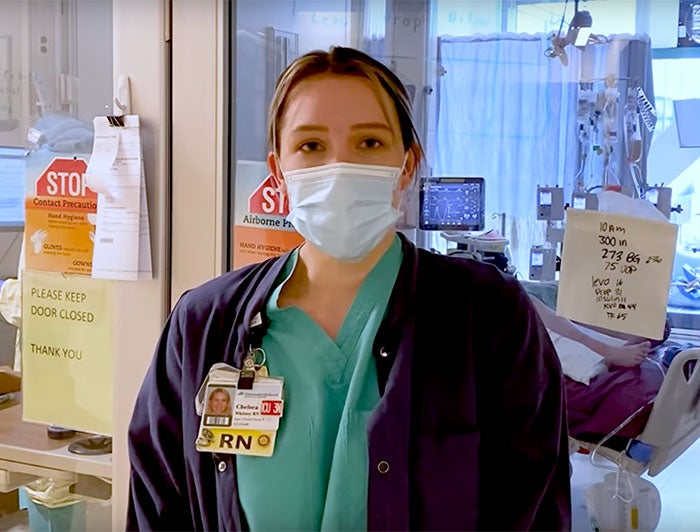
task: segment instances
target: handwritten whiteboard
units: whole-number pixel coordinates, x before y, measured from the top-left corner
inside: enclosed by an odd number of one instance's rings
[[[569,209],[567,212],[557,304],[557,314],[582,323],[655,339],[663,338],[668,296],[677,236],[677,226],[670,223],[594,211]]]

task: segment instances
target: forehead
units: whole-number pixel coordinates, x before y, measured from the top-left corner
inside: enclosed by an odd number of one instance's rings
[[[322,74],[309,77],[300,82],[291,90],[281,118],[281,126],[291,128],[309,123],[317,125],[332,125],[339,122],[350,122],[359,123],[383,121],[389,126],[398,131],[398,117],[392,101],[385,91],[366,78],[354,75]]]

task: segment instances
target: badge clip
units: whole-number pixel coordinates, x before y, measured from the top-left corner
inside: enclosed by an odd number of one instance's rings
[[[241,370],[238,380],[238,388],[242,390],[252,390],[256,375],[267,376],[267,369],[264,365],[266,360],[266,354],[262,348],[253,348],[251,347],[248,354],[243,362],[243,367]],[[262,360],[260,363],[256,363],[256,357],[259,353],[262,355]]]
[[[242,390],[250,390],[252,389],[256,374],[254,369],[255,363],[254,357],[251,353],[245,358],[241,372],[239,375],[238,384],[238,388]]]

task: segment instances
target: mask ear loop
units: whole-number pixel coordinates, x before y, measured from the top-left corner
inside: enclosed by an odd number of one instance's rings
[[[281,162],[276,152],[274,156],[275,158],[278,172],[284,177],[284,172],[282,168]]]
[[[404,217],[406,213],[406,205],[409,204],[414,195],[417,184],[417,180],[415,176],[411,176],[411,180],[404,190],[401,193],[397,209]],[[398,187],[408,159],[409,150],[406,153],[396,181],[395,191]],[[414,174],[416,173],[417,169],[414,169]]]

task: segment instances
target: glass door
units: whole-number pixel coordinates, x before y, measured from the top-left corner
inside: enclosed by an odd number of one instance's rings
[[[135,398],[169,308],[168,290],[169,177],[167,173],[170,118],[170,2],[131,0],[3,0],[0,4],[0,279],[17,278],[23,226],[26,165],[37,158],[68,157],[92,153],[93,117],[114,113],[114,80],[121,74],[131,79],[131,113],[139,115],[150,223],[153,264],[153,281],[111,282],[111,306],[114,392],[111,469],[112,498],[106,503],[90,503],[53,513],[52,527],[76,530],[108,530],[125,528],[129,469],[126,434]],[[13,366],[15,330],[0,319],[0,364]],[[70,497],[67,484],[60,493]],[[31,527],[49,528],[43,522]],[[44,510],[54,502],[47,499]],[[53,450],[57,443],[47,440]]]

